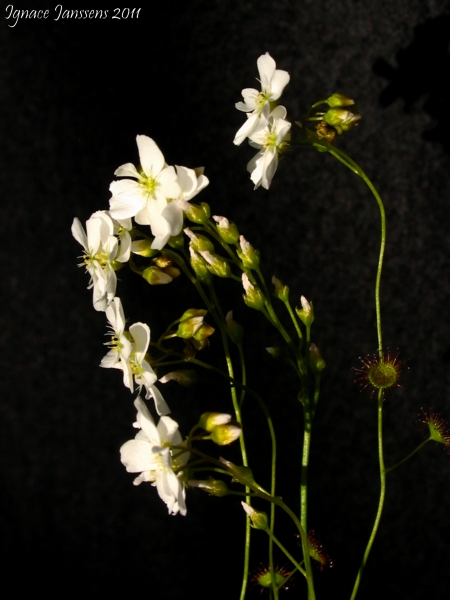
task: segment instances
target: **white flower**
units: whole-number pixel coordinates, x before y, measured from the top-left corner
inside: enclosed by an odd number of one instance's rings
[[[183,227],[183,211],[189,209],[188,201],[194,197],[209,184],[208,178],[203,175],[203,166],[196,169],[190,169],[186,167],[176,165],[177,177],[178,183],[181,191],[179,196],[176,200],[169,202],[160,214],[168,225],[168,230],[171,236],[175,236],[179,234]]]
[[[106,314],[114,332],[113,347],[101,361],[100,366],[106,368],[115,368],[123,371],[123,384],[133,392],[135,383],[141,390],[144,386],[146,390],[146,399],[154,398],[156,411],[160,416],[169,414],[170,410],[159,389],[154,385],[157,380],[157,376],[148,362],[145,358],[150,341],[150,330],[147,324],[139,322],[130,326],[129,331],[132,337],[133,343],[124,335],[125,320],[120,299],[118,299]]]
[[[120,448],[121,460],[128,472],[141,474],[133,481],[136,486],[144,481],[151,482],[157,489],[159,496],[167,505],[170,515],[179,513],[186,516],[185,492],[184,485],[173,471],[184,466],[189,458],[189,452],[180,453],[180,449],[171,450],[171,446],[182,446],[182,437],[178,430],[178,424],[168,416],[161,417],[156,427],[150,413],[141,398],[139,396],[134,403],[137,409],[137,423],[134,425],[141,429],[134,439],[127,442]]]
[[[234,144],[240,145],[245,138],[251,136],[266,125],[269,111],[269,103],[278,100],[290,79],[289,74],[285,71],[276,69],[276,63],[270,55],[267,53],[258,58],[257,63],[260,79],[261,87],[261,91],[251,88],[247,88],[241,91],[244,101],[236,103],[236,108],[241,111],[248,113],[247,120],[237,133],[234,140]]]
[[[114,228],[114,232],[117,237],[118,235],[119,243],[119,248],[118,253],[116,257],[116,261],[123,263],[127,263],[130,257],[132,242],[130,232],[132,228],[132,221],[130,217],[125,219],[118,219],[120,220],[113,219]]]
[[[106,368],[115,368],[122,369],[124,373],[124,385],[129,388],[132,386],[132,375],[128,360],[132,351],[132,344],[128,338],[124,335],[125,323],[125,319],[123,309],[120,298],[116,297],[107,309],[106,314],[113,335],[110,343],[105,344],[111,347],[109,351],[101,361],[100,366]]]
[[[278,163],[278,155],[279,147],[290,130],[291,124],[285,120],[286,114],[286,109],[282,106],[278,106],[270,113],[267,125],[265,128],[253,134],[250,139],[250,143],[253,147],[260,148],[260,150],[247,165],[247,169],[251,174],[251,179],[255,185],[255,189],[262,185],[265,189],[269,189],[273,177],[276,171]]]
[[[180,187],[177,181],[177,175],[173,166],[167,166],[162,153],[154,141],[149,137],[142,135],[136,137],[142,171],[140,173],[133,164],[129,163],[120,166],[115,172],[115,176],[131,178],[112,182],[110,188],[112,195],[110,202],[110,214],[116,220],[134,217],[137,223],[150,225],[152,233],[155,237],[152,247],[156,249],[161,249],[172,234],[173,224],[162,215],[163,211],[169,204],[168,200],[178,198],[180,194]]]
[[[71,230],[74,237],[84,248],[83,262],[78,266],[85,266],[91,277],[88,289],[93,288],[93,304],[95,309],[99,311],[105,311],[111,302],[115,295],[117,279],[111,264],[116,258],[118,249],[118,241],[114,234],[114,225],[112,220],[105,211],[96,211],[86,223],[86,234],[78,218],[74,219]]]

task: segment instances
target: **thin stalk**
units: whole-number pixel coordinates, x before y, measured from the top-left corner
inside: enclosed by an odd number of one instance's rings
[[[403,464],[413,456],[428,442],[432,439],[431,436],[430,436],[419,444],[414,450],[401,460],[392,466],[388,468],[386,468],[386,473],[388,473],[394,470]]]
[[[270,538],[280,549],[286,556],[290,561],[296,568],[298,570],[305,576],[305,579],[307,577],[307,573],[305,571],[286,549],[276,537],[275,535],[268,530],[266,530]]]
[[[379,459],[380,481],[380,490],[379,503],[373,527],[364,554],[355,582],[352,594],[349,600],[353,600],[356,596],[362,576],[367,561],[376,535],[381,518],[385,498],[386,486],[386,471],[384,463],[383,450],[383,437],[382,420],[383,398],[383,391],[380,389],[378,393],[378,451]]]

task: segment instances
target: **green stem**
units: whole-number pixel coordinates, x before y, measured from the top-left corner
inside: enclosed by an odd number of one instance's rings
[[[386,473],[388,473],[394,470],[403,464],[413,456],[428,442],[432,439],[431,436],[430,436],[419,444],[414,450],[401,460],[392,466],[388,468],[386,468]]]
[[[270,538],[280,549],[286,556],[290,561],[296,568],[298,570],[305,576],[305,579],[307,577],[307,573],[305,571],[286,549],[276,537],[273,533],[270,532],[270,530],[266,530]]]
[[[303,443],[302,458],[301,481],[300,495],[301,515],[301,523],[303,528],[307,533],[307,486],[308,470],[311,439],[311,424],[312,417],[309,408],[304,406],[304,432]]]
[[[354,600],[356,596],[365,566],[367,562],[378,528],[381,518],[384,503],[386,488],[386,470],[384,465],[383,448],[382,412],[383,406],[383,391],[379,389],[378,396],[378,447],[380,478],[380,492],[378,508],[374,523],[355,582],[352,594],[350,600]]]

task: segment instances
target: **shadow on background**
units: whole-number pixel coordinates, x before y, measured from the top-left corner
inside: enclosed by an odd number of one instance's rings
[[[387,107],[400,97],[405,102],[405,112],[410,112],[414,104],[423,96],[427,96],[423,108],[436,122],[436,127],[422,133],[424,140],[441,142],[446,153],[450,153],[450,123],[448,117],[450,109],[450,98],[448,90],[448,84],[450,77],[450,14],[445,14],[417,26],[414,30],[414,41],[405,49],[400,50],[397,54],[398,67],[394,68],[383,58],[377,59],[373,66],[374,73],[391,81],[380,96],[380,102],[383,107]]]

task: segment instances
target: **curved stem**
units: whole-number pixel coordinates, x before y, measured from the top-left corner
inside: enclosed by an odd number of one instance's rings
[[[286,549],[276,537],[275,535],[268,530],[266,530],[271,540],[277,545],[290,561],[296,568],[298,570],[305,576],[305,579],[307,577],[307,573],[305,571]]]
[[[381,518],[384,503],[386,488],[386,470],[384,465],[383,448],[382,414],[383,404],[383,394],[382,390],[379,390],[378,395],[378,447],[380,478],[380,492],[378,508],[373,527],[364,554],[355,582],[352,594],[350,600],[354,600],[356,596],[365,566],[367,562],[378,528]]]
[[[386,473],[388,473],[394,470],[403,464],[413,456],[428,442],[432,439],[430,435],[429,437],[420,443],[414,450],[401,460],[392,466],[388,468],[386,468]]]

